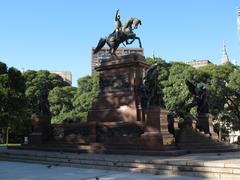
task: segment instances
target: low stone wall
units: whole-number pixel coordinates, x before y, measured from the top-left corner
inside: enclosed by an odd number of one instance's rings
[[[89,142],[90,130],[90,125],[86,123],[67,123],[63,124],[52,124],[52,140],[57,142],[72,143],[87,143]]]

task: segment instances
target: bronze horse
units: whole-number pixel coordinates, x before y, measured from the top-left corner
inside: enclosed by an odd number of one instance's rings
[[[136,36],[136,34],[132,31],[135,29],[137,29],[139,24],[141,25],[141,20],[140,20],[136,18],[131,18],[121,27],[121,31],[118,32],[118,34],[117,36],[115,31],[105,38],[101,38],[98,43],[97,47],[95,49],[94,54],[101,50],[106,43],[110,48],[109,52],[111,53],[109,54],[115,55],[115,52],[121,43],[131,44],[137,39],[139,42],[139,47],[142,48],[141,42],[140,38]],[[131,40],[130,42],[127,40]]]

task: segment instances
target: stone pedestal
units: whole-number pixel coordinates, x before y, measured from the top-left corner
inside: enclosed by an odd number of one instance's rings
[[[144,121],[140,99],[140,96],[138,95],[139,87],[141,86],[144,75],[146,70],[149,66],[145,61],[144,55],[136,54],[125,55],[127,56],[115,57],[110,58],[112,59],[103,60],[100,66],[95,69],[100,73],[100,93],[94,100],[88,114],[88,122],[94,122],[92,121],[103,122],[114,122],[123,121],[127,122],[138,121]]]
[[[50,130],[50,116],[39,115],[35,115],[32,120],[32,132],[29,137],[29,143],[33,145],[39,145],[41,144],[48,139],[49,134]]]
[[[141,105],[141,101],[140,88],[142,87],[143,81],[146,71],[149,67],[149,64],[145,62],[144,56],[137,54],[132,54],[124,56],[118,57],[113,57],[107,60],[103,60],[100,66],[95,69],[100,73],[100,91],[98,96],[94,100],[91,108],[88,113],[88,122],[91,123],[96,122],[96,130],[92,130],[92,137],[95,138],[96,142],[102,143],[112,148],[121,147],[121,149],[125,147],[126,149],[131,148],[136,148],[151,150],[165,150],[165,145],[168,145],[172,144],[174,140],[173,135],[168,132],[167,111],[158,107],[144,110]]]
[[[156,147],[160,147],[164,148],[164,145],[168,145],[173,144],[174,140],[174,139],[173,135],[169,133],[168,129],[168,125],[167,112],[166,110],[159,107],[156,107],[145,110],[145,132],[142,136],[142,137],[145,141],[147,146]]]
[[[90,129],[89,127],[90,131],[89,140],[91,142],[97,142],[97,134],[96,129],[97,123],[94,121],[90,122],[89,125]]]
[[[43,133],[41,132],[32,132],[29,137],[29,141],[30,139],[29,143],[33,145],[41,145],[43,142],[44,138],[43,137]]]
[[[198,121],[196,126],[199,130],[205,132],[203,133],[208,134],[212,137],[210,138],[217,139],[218,139],[218,135],[214,132],[213,127],[213,116],[210,114],[202,114],[204,115],[200,115],[196,118],[198,118]]]

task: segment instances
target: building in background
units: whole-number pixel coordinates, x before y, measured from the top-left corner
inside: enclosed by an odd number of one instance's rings
[[[223,48],[221,62],[223,64],[225,64],[229,62],[229,60],[226,48],[225,41],[223,44]]]
[[[194,61],[186,62],[186,64],[188,64],[194,67],[195,68],[199,68],[205,66],[209,64],[212,64],[210,60],[192,60]]]
[[[49,72],[57,74],[62,77],[64,81],[65,81],[71,85],[72,85],[72,73],[69,71],[51,71]]]
[[[92,48],[92,53],[91,51],[92,58],[91,65],[91,69],[92,75],[95,71],[95,67],[99,65],[100,65],[100,64],[102,60],[102,59],[106,59],[110,58],[111,54],[109,52],[109,48],[102,48],[99,52],[95,54],[93,53],[95,49],[96,48]],[[115,53],[116,53],[117,56],[127,55],[133,53],[137,53],[143,55],[144,55],[144,49],[142,48],[118,48]]]

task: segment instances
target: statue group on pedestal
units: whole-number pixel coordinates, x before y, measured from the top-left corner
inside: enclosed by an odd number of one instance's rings
[[[141,25],[141,20],[136,18],[131,18],[124,23],[126,24],[122,25],[120,18],[119,11],[118,9],[115,16],[115,29],[109,36],[105,38],[101,38],[98,43],[97,47],[95,49],[94,53],[96,53],[101,50],[106,43],[110,48],[110,54],[115,55],[115,52],[121,43],[122,44],[125,46],[125,42],[128,46],[128,44],[132,44],[136,39],[139,41],[139,47],[142,48],[141,41],[139,37],[133,32],[133,30],[138,28],[138,25]]]
[[[158,63],[155,63],[151,65],[146,72],[146,74],[143,79],[143,83],[141,87],[140,88],[141,102],[143,107],[148,109],[149,108],[152,106],[159,106],[163,105],[163,95],[161,85],[157,80],[157,78],[159,74]]]
[[[193,93],[194,98],[193,103],[195,105],[197,105],[197,111],[198,115],[200,115],[205,114],[209,112],[209,108],[207,100],[207,92],[206,88],[202,85],[195,86],[194,84],[187,80],[186,81],[186,85],[187,85],[189,90],[192,95]]]

